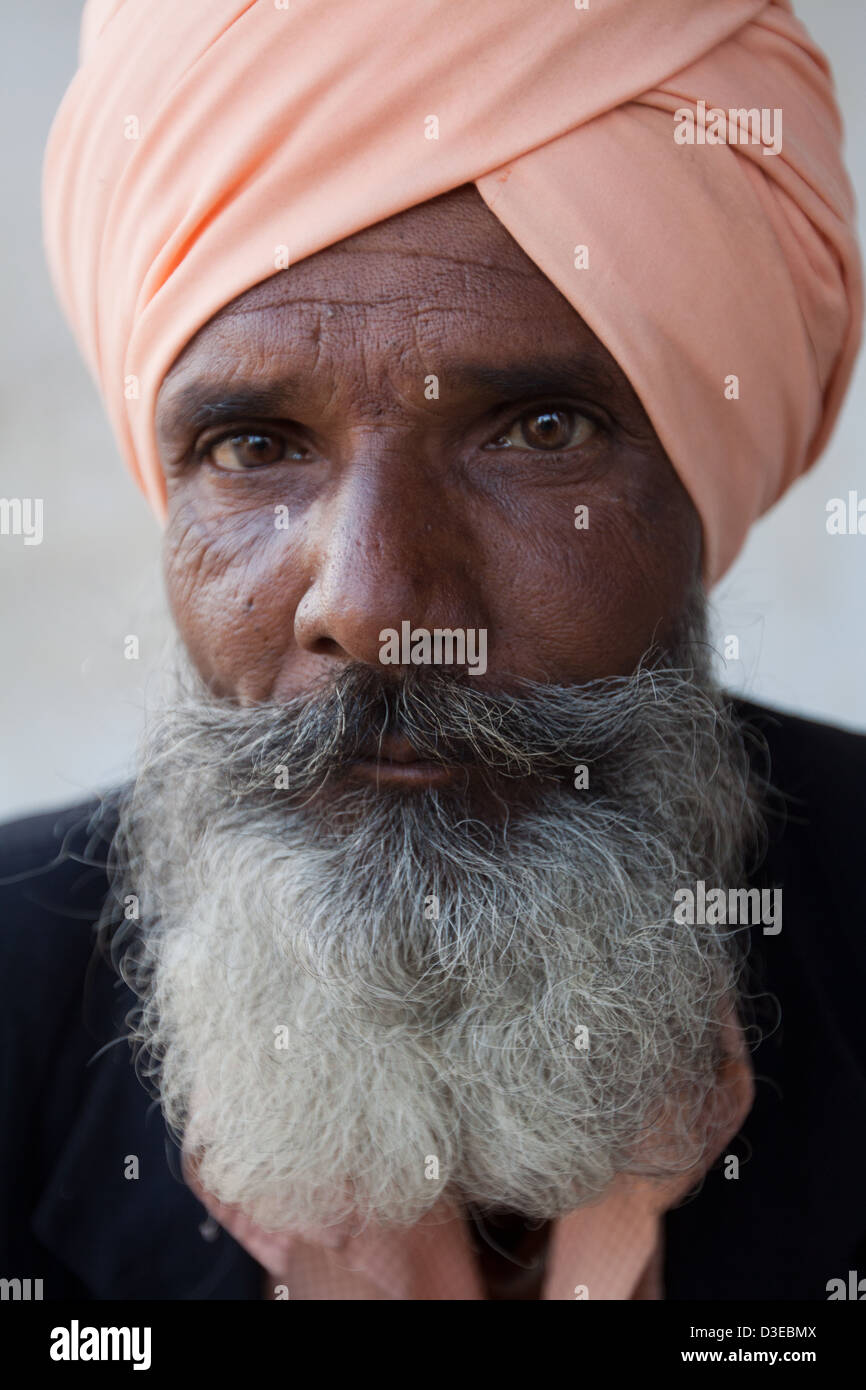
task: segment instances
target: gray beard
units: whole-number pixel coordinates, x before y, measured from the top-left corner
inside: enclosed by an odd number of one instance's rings
[[[245,708],[211,697],[178,646],[171,693],[149,724],[133,783],[121,806],[111,877],[118,924],[103,923],[124,977],[139,997],[130,1025],[140,1074],[153,1082],[169,1125],[197,1153],[199,1181],[220,1201],[237,1204],[264,1228],[302,1230],[353,1218],[400,1226],[419,1220],[440,1198],[552,1220],[598,1197],[621,1172],[665,1178],[698,1164],[711,1138],[702,1120],[722,1056],[722,1015],[736,993],[740,954],[727,927],[674,924],[675,891],[697,882],[738,885],[761,827],[742,740],[704,656],[702,605],[694,604],[687,630],[670,653],[652,653],[633,676],[569,687],[525,683],[511,696],[482,694],[471,683],[428,670],[382,692],[383,674],[353,667],[315,697]],[[339,774],[370,730],[384,722],[405,732],[418,750],[472,768],[472,787],[407,793],[345,783]],[[588,766],[589,788],[574,789],[576,764]]]

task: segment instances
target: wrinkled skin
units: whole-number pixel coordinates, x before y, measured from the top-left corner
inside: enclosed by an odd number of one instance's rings
[[[380,630],[410,620],[414,626],[487,628],[488,667],[479,683],[494,689],[519,676],[565,683],[630,672],[652,639],[663,641],[678,619],[700,563],[700,522],[628,380],[582,319],[503,228],[470,185],[368,229],[258,284],[214,316],[187,345],[163,382],[157,406],[157,427],[170,504],[164,552],[168,594],[177,626],[199,671],[217,692],[246,702],[301,694],[351,660],[378,663]],[[209,411],[243,383],[275,394],[267,408]],[[471,377],[471,367],[522,369],[529,380],[490,384]],[[588,506],[589,529],[575,528],[577,505]],[[534,383],[542,363],[563,380]],[[425,398],[425,381],[438,376],[439,399]],[[189,400],[194,381],[201,387],[201,410]]]

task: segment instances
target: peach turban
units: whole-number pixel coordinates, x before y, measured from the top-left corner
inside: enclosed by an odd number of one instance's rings
[[[165,517],[165,491],[154,430],[155,401],[162,379],[187,341],[219,309],[249,287],[353,233],[467,182],[473,182],[493,214],[579,313],[627,373],[703,522],[705,579],[714,582],[734,559],[750,526],[818,456],[833,427],[859,345],[862,292],[852,193],[840,156],[841,130],[828,65],[784,0],[298,0],[88,0],[83,13],[79,66],[50,129],[43,170],[44,239],[55,288],[98,386],[127,463],[161,520]],[[768,112],[761,138],[747,111]],[[771,119],[782,136],[778,151],[766,141]]]

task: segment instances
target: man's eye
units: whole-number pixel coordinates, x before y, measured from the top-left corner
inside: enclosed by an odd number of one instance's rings
[[[225,436],[206,447],[202,452],[215,466],[226,471],[248,471],[265,465],[290,459],[301,459],[306,456],[300,449],[291,447],[280,436],[249,431]]]
[[[508,432],[500,436],[487,447],[492,448],[507,448],[511,447],[544,450],[553,452],[574,448],[585,442],[595,432],[596,426],[593,421],[573,410],[561,409],[546,409],[533,411],[523,415],[513,424]]]

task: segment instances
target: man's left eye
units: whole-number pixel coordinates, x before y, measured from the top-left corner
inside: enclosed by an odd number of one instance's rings
[[[506,448],[511,447],[544,450],[553,452],[576,447],[586,441],[596,430],[594,422],[576,411],[564,409],[545,409],[532,411],[520,417],[509,430],[486,447],[491,448]]]

